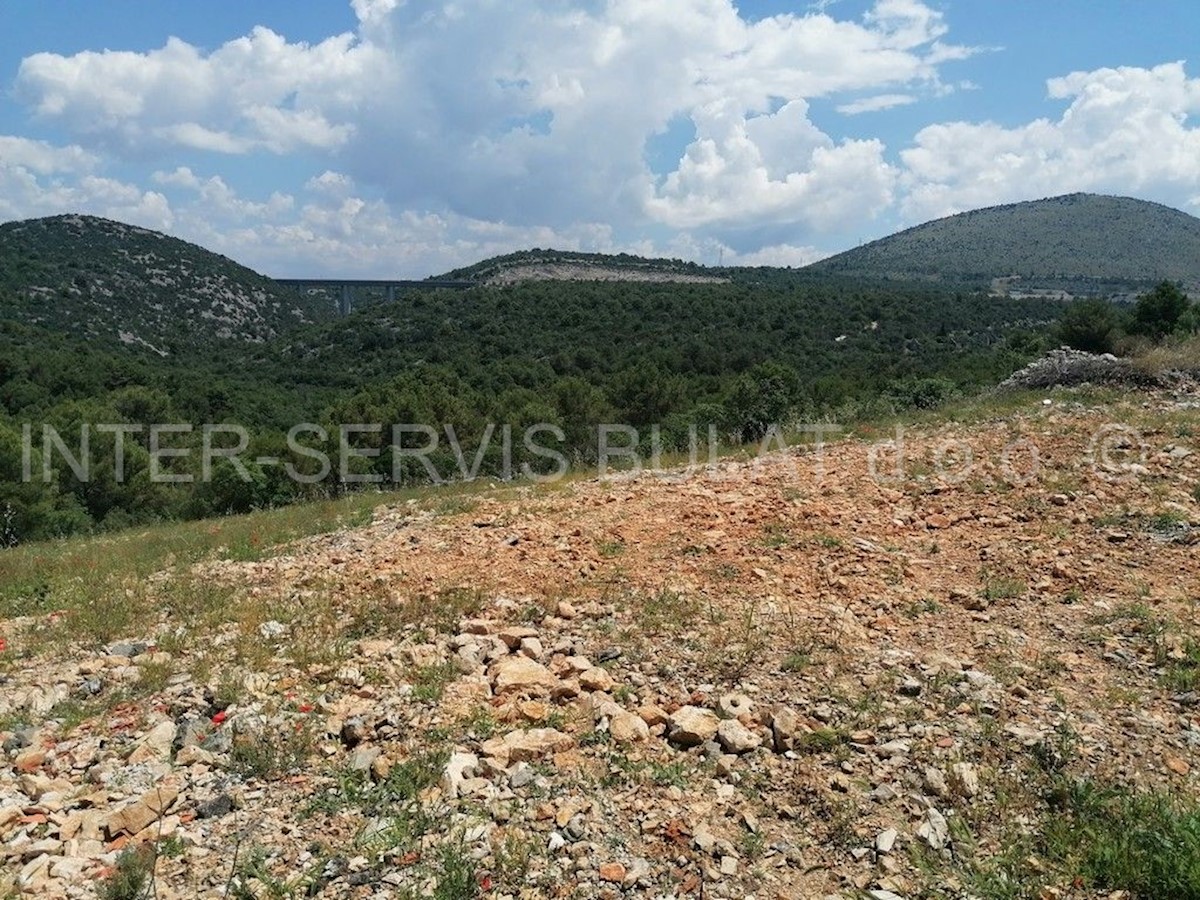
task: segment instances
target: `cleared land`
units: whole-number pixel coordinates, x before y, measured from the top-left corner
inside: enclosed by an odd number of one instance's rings
[[[340,531],[336,515],[366,515],[367,497],[310,522],[253,517],[124,539],[18,550],[3,577],[4,678],[0,691],[7,761],[0,775],[0,836],[19,887],[87,897],[96,878],[112,898],[154,870],[158,895],[526,897],[1200,897],[1200,826],[1194,777],[1200,754],[1197,536],[1200,532],[1200,465],[1195,394],[1059,391],[970,405],[907,426],[900,472],[890,422],[827,446],[819,468],[812,449],[725,462],[693,475],[407,495]],[[156,559],[150,541],[170,549],[179,534],[177,556]]]

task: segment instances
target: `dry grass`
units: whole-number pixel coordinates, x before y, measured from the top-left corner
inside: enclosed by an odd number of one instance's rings
[[[1170,339],[1159,345],[1142,348],[1132,356],[1134,365],[1140,370],[1149,374],[1158,375],[1174,371],[1194,375],[1200,374],[1200,335],[1183,339]]]

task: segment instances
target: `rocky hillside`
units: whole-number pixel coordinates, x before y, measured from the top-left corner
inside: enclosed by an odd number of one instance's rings
[[[985,421],[909,428],[900,463],[895,445],[848,439],[813,454],[780,454],[691,474],[413,498],[357,529],[305,540],[265,559],[205,563],[87,603],[29,593],[26,617],[0,622],[7,666],[0,684],[0,851],[6,858],[0,889],[84,898],[95,883],[154,886],[163,897],[706,898],[1060,898],[1197,898],[1200,650],[1195,640],[1200,461],[1192,446],[1196,396],[1144,395],[1098,408],[1087,394],[1057,393],[982,412]]]
[[[157,232],[99,218],[72,215],[0,224],[0,316],[100,342],[140,346],[163,355],[214,342],[262,342],[300,324],[331,316],[331,311],[226,258]]]
[[[806,271],[874,278],[929,279],[986,285],[993,279],[1020,278],[1002,286],[1008,291],[1061,289],[1082,293],[1153,283],[1165,279],[1200,285],[1200,219],[1158,204],[1130,198],[1078,193],[1059,197],[976,210],[923,224],[814,264]]]
[[[618,281],[672,283],[723,283],[729,281],[724,272],[711,270],[697,264],[679,260],[646,258],[625,254],[600,254],[534,249],[485,260],[466,268],[458,269],[438,277],[447,280],[470,280],[489,285],[512,284],[527,281]]]

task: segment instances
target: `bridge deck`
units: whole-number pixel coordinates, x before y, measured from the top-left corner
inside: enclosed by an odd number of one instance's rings
[[[467,289],[478,286],[476,282],[459,280],[399,280],[377,279],[285,278],[273,279],[279,284],[290,287],[367,288],[438,289]]]
[[[314,288],[327,288],[337,292],[338,298],[338,309],[341,315],[349,315],[353,308],[353,293],[356,289],[375,288],[384,290],[386,302],[395,302],[397,291],[446,289],[451,290],[465,290],[478,286],[475,282],[455,280],[429,280],[421,281],[405,280],[312,278],[314,279],[275,279],[277,284],[302,290]]]

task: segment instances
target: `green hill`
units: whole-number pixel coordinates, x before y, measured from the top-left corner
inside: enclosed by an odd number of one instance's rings
[[[725,270],[711,269],[698,264],[677,259],[647,258],[626,254],[606,254],[534,249],[486,259],[467,267],[454,270],[437,277],[446,280],[469,280],[492,286],[531,281],[607,281],[673,283],[720,283],[730,280]]]
[[[818,262],[805,271],[868,278],[935,280],[949,283],[986,285],[994,279],[1016,279],[995,286],[1013,290],[1060,289],[1078,293],[1109,293],[1133,290],[1165,279],[1200,286],[1200,219],[1164,205],[1130,198],[1078,193],[1058,197],[981,209],[929,222]]]
[[[332,310],[224,257],[156,232],[90,216],[69,215],[0,224],[0,319],[21,322],[105,344],[143,347],[164,356],[215,343],[262,343],[297,326],[332,317]]]

